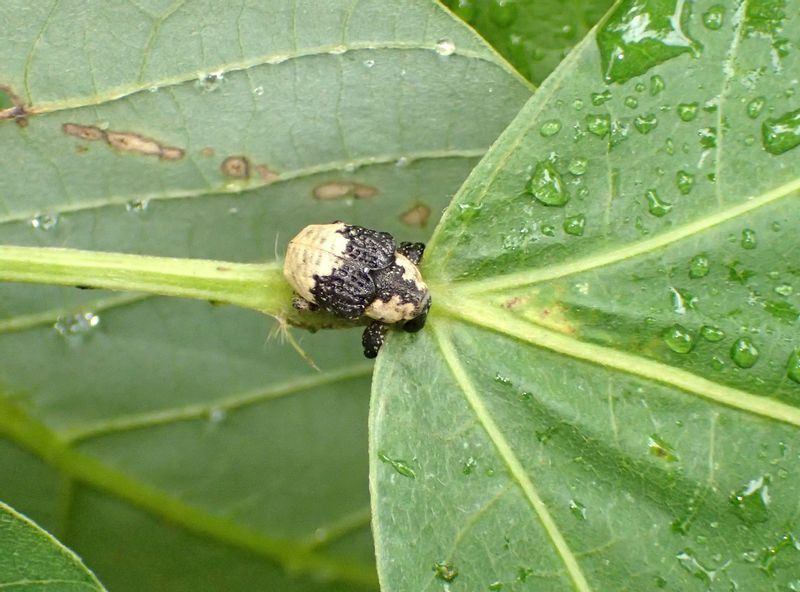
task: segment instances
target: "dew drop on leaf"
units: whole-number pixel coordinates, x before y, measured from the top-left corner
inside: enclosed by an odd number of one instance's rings
[[[462,471],[464,475],[471,475],[477,466],[477,461],[474,457],[470,456],[465,462]]]
[[[760,96],[755,98],[748,102],[746,109],[747,114],[750,118],[755,119],[761,114],[766,104],[766,97]]]
[[[776,118],[768,119],[762,124],[762,140],[765,150],[774,155],[780,155],[800,145],[800,108]]]
[[[32,228],[43,231],[47,231],[55,228],[59,221],[58,215],[54,214],[41,213],[35,215],[29,222]]]
[[[715,148],[717,140],[717,129],[714,127],[706,127],[698,130],[698,135],[700,140],[700,144],[702,148],[707,149]]]
[[[378,457],[381,461],[388,464],[401,475],[412,479],[416,479],[416,473],[412,467],[406,461],[398,459],[394,459],[390,457],[385,453],[379,452]]]
[[[787,364],[787,376],[792,380],[800,384],[800,349],[797,349],[790,354]]]
[[[599,93],[592,93],[590,98],[593,105],[595,106],[599,106],[610,100],[612,97],[611,93],[608,89],[604,91]]]
[[[648,449],[650,454],[667,462],[674,462],[678,461],[678,457],[673,447],[657,434],[652,434],[648,439]]]
[[[788,284],[782,284],[775,287],[774,292],[782,296],[789,297],[793,292],[793,287]]]
[[[681,120],[685,122],[689,122],[695,119],[697,115],[699,106],[698,102],[693,102],[691,103],[682,103],[677,106],[677,112]]]
[[[575,518],[582,521],[585,521],[587,517],[587,511],[586,506],[579,501],[574,499],[570,499],[569,506],[570,511]]]
[[[97,314],[90,312],[82,312],[73,314],[59,316],[53,326],[56,332],[60,335],[65,337],[85,335],[100,324],[100,318]]]
[[[561,176],[550,161],[539,161],[536,166],[530,179],[527,185],[527,191],[531,194],[541,203],[547,206],[562,206],[566,204],[569,198],[565,185]]]
[[[458,575],[458,571],[451,563],[444,561],[437,562],[432,566],[436,577],[446,582],[452,582]]]
[[[721,329],[711,326],[703,325],[705,326],[701,327],[700,333],[703,338],[710,342],[718,342],[725,338],[725,333]]]
[[[645,73],[654,66],[685,53],[696,53],[699,46],[688,34],[686,27],[690,17],[691,3],[683,0],[623,0],[611,14],[596,36],[601,58],[602,71],[606,81],[620,83]]]
[[[568,165],[568,172],[575,176],[581,176],[585,174],[588,166],[588,161],[584,158],[580,157],[576,157],[571,160]]]
[[[578,111],[582,110],[584,106],[584,102],[580,99],[575,99],[572,104],[573,108],[577,111]]]
[[[633,96],[629,96],[625,98],[624,102],[625,106],[631,109],[636,109],[638,106],[638,100]]]
[[[679,191],[683,195],[688,195],[691,191],[694,185],[695,180],[695,176],[692,174],[682,170],[679,170],[676,174],[676,184]]]
[[[586,220],[584,214],[578,214],[564,219],[563,228],[566,233],[573,236],[581,236],[584,234],[585,224]]]
[[[665,81],[663,79],[660,75],[655,75],[650,78],[650,93],[652,96],[656,96],[662,92],[666,87]]]
[[[669,213],[673,205],[660,199],[656,190],[654,189],[650,189],[646,191],[645,196],[648,206],[648,210],[650,214],[656,217],[662,217]]]
[[[540,134],[544,137],[550,137],[555,135],[561,130],[562,126],[560,120],[554,119],[555,120],[550,120],[543,123],[540,128]]]
[[[694,577],[702,581],[706,586],[710,586],[716,578],[717,570],[706,567],[698,560],[693,549],[687,548],[677,553],[676,558],[682,567],[690,574]]]
[[[438,54],[444,56],[448,56],[452,55],[455,51],[455,44],[451,40],[447,39],[441,39],[435,43],[435,49]]]
[[[634,127],[642,134],[647,134],[657,127],[658,121],[655,114],[645,114],[637,116],[634,120]]]
[[[710,262],[707,256],[703,255],[696,255],[691,260],[689,266],[689,278],[695,279],[704,277],[710,272]]]
[[[685,354],[691,352],[695,344],[695,338],[689,330],[679,324],[674,324],[663,332],[662,336],[667,346],[676,353]]]
[[[730,356],[734,363],[741,368],[747,369],[755,365],[759,357],[759,351],[750,339],[746,337],[741,337],[731,346]]]
[[[705,27],[710,30],[717,30],[721,29],[724,23],[725,7],[719,4],[717,4],[710,7],[703,15],[702,19]]]
[[[587,128],[589,132],[598,137],[602,138],[608,135],[611,126],[610,121],[610,116],[607,114],[591,114],[586,117]]]
[[[736,513],[745,523],[750,524],[758,523],[766,521],[768,517],[768,508],[771,502],[769,490],[770,478],[767,474],[756,479],[749,481],[745,486],[731,494],[730,502]]]
[[[490,6],[489,11],[490,18],[494,24],[501,28],[507,28],[513,24],[517,18],[518,10],[516,5],[513,0],[493,0]]]
[[[501,582],[497,581],[492,583],[488,585],[488,590],[492,592],[497,592],[502,590],[503,589],[503,585]]]
[[[554,237],[556,228],[552,225],[543,225],[541,229],[542,234],[549,237]]]
[[[757,247],[757,237],[755,231],[751,229],[745,229],[742,231],[741,244],[742,249],[752,250]]]
[[[205,93],[214,92],[219,88],[224,80],[224,74],[221,72],[215,72],[213,73],[205,74],[198,77],[195,83],[195,88]]]

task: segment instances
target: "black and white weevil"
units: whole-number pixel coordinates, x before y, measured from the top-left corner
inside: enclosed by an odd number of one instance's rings
[[[284,274],[296,293],[294,308],[315,310],[319,307],[345,319],[355,319],[364,316],[374,319],[365,330],[361,338],[366,358],[375,358],[385,338],[389,325],[402,324],[403,329],[409,332],[419,331],[424,325],[431,302],[429,292],[417,266],[424,252],[424,244],[404,242],[397,246],[391,234],[339,222],[328,224],[306,226],[289,242],[284,265]]]

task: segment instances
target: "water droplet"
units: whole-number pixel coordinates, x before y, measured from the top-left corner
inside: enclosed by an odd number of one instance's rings
[[[688,35],[684,29],[685,23],[689,22],[691,3],[676,0],[656,2],[645,2],[634,0],[625,0],[611,14],[605,24],[598,32],[596,37],[600,52],[603,72],[606,81],[621,83],[646,72],[655,66],[684,53],[696,53],[698,46]]]
[[[585,158],[577,157],[571,160],[568,165],[568,169],[569,173],[575,176],[581,176],[587,172],[588,162]]]
[[[209,421],[213,424],[219,424],[225,419],[227,415],[227,411],[223,408],[215,407],[209,411]]]
[[[375,64],[375,60],[373,59],[368,59],[363,61],[364,65],[368,68],[372,68]]]
[[[691,352],[695,344],[695,338],[689,330],[678,324],[674,324],[663,332],[662,336],[667,346],[676,353],[685,354]]]
[[[658,435],[653,433],[648,439],[648,449],[650,454],[659,458],[667,462],[675,462],[679,460],[674,448]]]
[[[779,117],[765,120],[762,126],[762,140],[764,148],[768,152],[774,155],[780,155],[800,145],[800,109],[787,113]]]
[[[787,362],[787,376],[795,382],[800,383],[800,349],[797,349],[791,353]]]
[[[703,338],[710,342],[718,342],[724,339],[725,333],[721,329],[711,326],[705,326],[701,327],[700,333]]]
[[[446,5],[458,16],[465,21],[471,24],[477,13],[476,9],[471,0],[458,0],[457,5],[452,2],[447,2]]]
[[[477,466],[477,461],[474,457],[470,456],[464,464],[462,471],[464,475],[471,475]]]
[[[259,85],[253,89],[253,94],[256,96],[262,96],[264,93],[264,87]]]
[[[642,82],[637,82],[634,88],[635,88],[636,92],[640,93],[645,91],[646,89],[646,85]]]
[[[561,130],[562,126],[561,121],[557,120],[550,120],[543,123],[540,128],[540,134],[544,137],[550,137],[556,134]]]
[[[575,236],[581,236],[584,234],[585,224],[585,218],[584,214],[578,214],[564,219],[563,228],[567,234]]]
[[[648,133],[657,127],[658,122],[657,118],[655,114],[643,114],[645,115],[640,115],[635,118],[634,123],[635,128],[642,134],[646,134]]]
[[[768,507],[771,501],[769,491],[770,478],[768,474],[755,479],[749,481],[745,486],[731,494],[730,502],[738,516],[746,523],[751,524],[763,522],[767,520],[768,516]]]
[[[759,351],[750,339],[746,337],[741,337],[731,346],[730,356],[734,363],[741,368],[747,369],[755,365],[759,356]]]
[[[793,287],[788,284],[782,284],[775,287],[774,290],[779,295],[787,297],[793,293]]]
[[[612,97],[611,93],[608,89],[604,91],[599,93],[592,93],[590,97],[591,101],[594,106],[599,106],[610,100]]]
[[[744,249],[751,250],[757,248],[757,239],[755,231],[751,229],[744,229],[742,232],[741,243],[741,247]]]
[[[503,585],[500,581],[496,581],[488,585],[488,590],[492,592],[497,592],[503,589]]]
[[[572,105],[575,110],[578,111],[582,110],[584,106],[584,102],[580,99],[578,98],[573,101]]]
[[[665,83],[663,79],[660,75],[655,75],[650,78],[650,93],[652,96],[656,96],[662,92],[666,87]]]
[[[435,49],[438,54],[444,56],[448,56],[452,55],[455,51],[455,44],[451,40],[447,39],[442,39],[436,42]]]
[[[569,503],[569,507],[570,511],[574,517],[581,521],[585,521],[587,517],[587,513],[586,506],[577,500],[571,499]]]
[[[212,92],[218,89],[224,80],[224,72],[215,72],[206,74],[200,75],[195,83],[195,87],[203,92]]]
[[[527,185],[527,191],[531,194],[541,203],[547,206],[562,206],[566,204],[569,198],[565,185],[560,175],[553,165],[548,161],[539,161],[536,166],[532,175]]]
[[[704,277],[710,272],[710,260],[704,255],[696,255],[691,260],[689,266],[689,278],[695,279]]]
[[[688,195],[691,191],[693,187],[695,181],[695,177],[694,175],[683,170],[679,170],[676,174],[676,184],[679,190],[682,195]]]
[[[747,104],[746,111],[750,118],[755,119],[760,116],[766,104],[766,97],[760,96],[753,99]]]
[[[416,479],[416,473],[409,463],[403,460],[393,459],[384,453],[380,452],[378,454],[379,460],[392,466],[399,474],[412,479]]]
[[[611,125],[609,146],[611,150],[627,139],[630,131],[630,126],[626,123],[618,121],[613,121]]]
[[[689,122],[695,119],[697,115],[699,105],[696,101],[691,103],[682,103],[677,106],[677,112],[681,120],[685,122]]]
[[[633,96],[629,96],[625,98],[624,102],[625,106],[631,109],[636,109],[638,106],[638,100]]]
[[[100,317],[92,312],[82,312],[78,313],[59,316],[53,326],[56,332],[60,335],[67,337],[85,335],[100,324]]]
[[[654,189],[650,189],[646,191],[645,195],[648,205],[648,210],[651,215],[658,217],[662,217],[669,213],[672,208],[672,204],[661,200],[658,195],[657,191]]]
[[[715,148],[717,139],[717,128],[713,127],[706,127],[698,130],[698,135],[700,139],[700,144],[702,148],[707,149]]]
[[[555,226],[551,225],[543,225],[541,229],[543,235],[550,237],[554,237],[555,235]]]
[[[586,116],[587,129],[591,133],[599,138],[603,138],[609,133],[611,125],[609,114],[592,114]]]
[[[515,22],[517,18],[517,6],[510,0],[494,0],[489,9],[490,18],[494,24],[501,28],[507,28]]]
[[[697,301],[696,297],[687,291],[673,287],[670,287],[671,300],[674,312],[681,315],[686,314],[686,310],[694,309]]]
[[[149,205],[149,199],[138,199],[127,202],[125,206],[126,211],[136,213],[142,213],[146,211]]]
[[[43,231],[47,231],[55,228],[58,223],[59,218],[57,214],[40,213],[35,215],[29,222],[32,228]]]
[[[720,30],[724,22],[725,8],[724,6],[717,4],[710,7],[703,15],[702,19],[705,27],[711,30]]]
[[[494,381],[504,386],[513,386],[512,380],[504,376],[498,372],[495,376]]]
[[[703,582],[709,588],[716,578],[717,574],[717,570],[706,567],[697,559],[693,550],[688,547],[677,554],[676,558],[682,567],[690,574]]]
[[[458,570],[449,562],[442,561],[434,563],[433,567],[436,577],[447,582],[452,582],[458,575]]]

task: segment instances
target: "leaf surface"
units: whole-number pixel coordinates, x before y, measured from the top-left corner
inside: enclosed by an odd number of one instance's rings
[[[288,239],[305,225],[341,219],[393,232],[401,240],[424,240],[466,174],[528,98],[530,89],[473,33],[432,2],[328,1],[118,1],[88,4],[74,0],[2,3],[0,18],[9,34],[0,48],[1,237],[5,244],[56,246],[248,262],[275,259]],[[322,371],[316,372],[274,334],[267,319],[254,313],[192,302],[73,289],[5,284],[0,301],[0,434],[0,493],[73,545],[115,590],[279,589],[332,591],[375,588],[367,487],[366,420],[370,367],[361,356],[357,332],[298,337]]]
[[[393,337],[378,364],[373,389],[371,453],[374,514],[379,570],[384,590],[439,590],[444,584],[471,590],[775,590],[796,588],[800,571],[799,493],[800,401],[797,200],[800,195],[796,115],[800,54],[784,42],[798,33],[798,2],[621,2],[554,72],[474,171],[447,211],[430,244],[423,269],[435,302],[427,328],[417,337]],[[400,460],[414,478],[404,476],[380,458]]]
[[[23,592],[36,592],[55,589],[65,592],[76,592],[101,591],[105,590],[93,574],[87,569],[76,555],[27,518],[0,501],[0,588]]]

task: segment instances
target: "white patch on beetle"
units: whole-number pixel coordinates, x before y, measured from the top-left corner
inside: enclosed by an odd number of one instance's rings
[[[322,276],[330,275],[337,268],[341,265],[348,242],[347,238],[337,231],[345,229],[345,223],[314,225],[307,226],[290,241],[287,250],[284,268],[284,275],[301,297],[313,303],[317,302],[311,291],[316,285],[312,274],[307,273],[308,269],[313,269],[315,274]]]
[[[396,255],[396,264],[400,266],[403,270],[402,280],[413,281],[420,292],[427,292],[427,287],[423,280],[419,270],[415,264],[402,254],[398,253]]]
[[[417,313],[417,307],[412,303],[402,303],[399,296],[391,296],[388,302],[378,299],[368,306],[365,312],[366,316],[385,323],[391,324],[406,320],[412,319]]]

